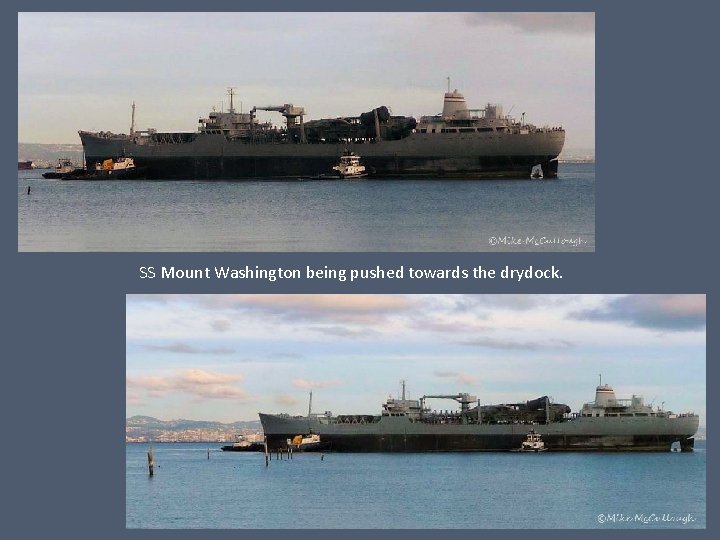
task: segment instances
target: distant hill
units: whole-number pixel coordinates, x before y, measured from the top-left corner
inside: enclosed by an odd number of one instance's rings
[[[594,148],[564,148],[559,156],[559,160],[562,162],[595,162],[595,152]]]
[[[235,441],[239,435],[257,434],[261,432],[261,426],[259,420],[253,421],[240,421],[229,423],[210,421],[179,419],[167,420],[161,420],[153,417],[137,415],[126,419],[126,442],[158,441],[163,442],[198,441]]]
[[[260,424],[259,420],[251,421],[238,421],[231,423],[226,423],[211,421],[176,419],[164,421],[153,417],[137,415],[126,419],[126,427],[132,427],[150,429],[176,430],[201,429],[246,429],[259,428]]]
[[[36,167],[50,166],[54,166],[59,158],[67,158],[80,165],[83,160],[83,152],[81,144],[48,144],[26,143],[18,143],[18,161],[33,161]]]

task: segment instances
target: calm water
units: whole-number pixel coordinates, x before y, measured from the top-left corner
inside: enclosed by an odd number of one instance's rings
[[[277,182],[257,181],[236,182],[144,181],[100,182],[44,180],[40,171],[18,171],[18,246],[21,251],[361,251],[595,251],[595,164],[561,164],[559,180],[446,181],[406,181],[380,180]],[[527,236],[581,240],[581,246],[525,243]],[[493,244],[491,238],[513,237],[522,239],[522,245]],[[25,194],[29,185],[33,193]]]
[[[155,444],[154,449],[156,465],[155,477],[147,477],[147,444],[126,444],[126,523],[128,528],[590,528],[705,528],[706,519],[706,455],[704,442],[699,441],[695,453],[630,454],[585,454],[563,453],[527,454],[497,453],[438,454],[326,454],[322,462],[318,454],[295,454],[293,461],[272,461],[267,469],[261,453],[223,453],[216,444]],[[684,525],[679,521],[598,523],[598,514],[622,514],[635,520],[635,515],[680,518],[690,516],[695,520]],[[211,447],[211,459],[207,460],[207,449]]]

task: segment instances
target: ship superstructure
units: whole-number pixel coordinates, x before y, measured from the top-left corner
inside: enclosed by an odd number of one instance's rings
[[[507,451],[519,448],[532,430],[541,437],[546,449],[552,451],[586,450],[623,451],[669,451],[673,443],[679,443],[683,451],[692,451],[700,417],[692,413],[677,414],[645,405],[640,397],[634,395],[630,400],[615,399],[613,388],[602,384],[596,388],[596,401],[585,404],[579,413],[573,413],[567,404],[555,403],[546,396],[523,402],[488,405],[481,405],[474,396],[467,393],[451,395],[425,395],[418,399],[406,399],[405,395],[398,399],[391,398],[384,404],[380,415],[354,414],[334,415],[330,412],[300,416],[259,413],[268,445],[282,447],[288,438],[297,433],[316,433],[334,451],[374,452],[473,451]],[[427,399],[450,399],[460,403],[460,410],[430,410],[426,405]]]
[[[213,111],[201,119],[197,132],[160,132],[154,129],[139,131],[134,128],[134,113],[129,135],[106,132],[79,132],[88,164],[120,156],[133,157],[138,166],[147,168],[149,179],[210,179],[285,178],[316,175],[330,171],[346,150],[362,156],[364,164],[376,178],[430,177],[435,178],[528,178],[534,167],[541,167],[545,178],[557,177],[557,157],[564,145],[565,131],[560,127],[538,127],[502,114],[501,105],[488,104],[483,109],[469,109],[462,94],[456,90],[445,92],[442,114],[422,117],[419,123],[412,117],[393,115],[386,105],[356,116],[305,121],[306,108],[288,103],[281,105],[254,106],[247,112],[236,112],[230,88],[230,109],[226,112]],[[256,114],[259,110],[277,112],[283,116],[285,122],[279,128],[268,122],[260,122]]]

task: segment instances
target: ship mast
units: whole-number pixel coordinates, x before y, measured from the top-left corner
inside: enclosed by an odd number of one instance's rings
[[[238,87],[228,87],[227,90],[230,97],[230,104],[229,113],[233,113],[235,112],[233,104],[233,102],[234,90]]]
[[[131,121],[130,132],[130,136],[133,136],[135,131],[135,103],[133,100],[132,105]]]
[[[545,401],[545,409],[546,421],[546,425],[550,423],[549,404],[549,398],[546,398]]]

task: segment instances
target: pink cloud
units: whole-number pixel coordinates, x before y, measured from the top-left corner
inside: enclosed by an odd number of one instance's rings
[[[144,400],[138,394],[132,393],[128,393],[126,396],[126,404],[129,405],[139,406],[140,405],[144,405]]]
[[[457,372],[451,371],[435,371],[434,374],[436,377],[443,378],[448,378],[453,380],[457,384],[463,386],[472,385],[476,384],[478,379],[476,376],[464,373]]]
[[[325,388],[342,385],[343,383],[340,381],[335,380],[313,381],[308,380],[301,378],[295,378],[292,383],[296,388],[312,390],[312,389],[316,389]]]
[[[155,376],[128,376],[126,380],[127,388],[145,391],[148,397],[161,397],[169,393],[185,393],[201,399],[223,399],[246,400],[250,397],[245,390],[236,385],[244,380],[240,374],[213,373],[202,369],[187,369],[175,375],[165,377]]]
[[[663,295],[656,297],[657,305],[667,313],[683,316],[690,316],[694,315],[704,317],[706,312],[706,296],[701,294],[693,294],[689,295]]]
[[[281,405],[285,405],[290,406],[296,405],[300,403],[300,400],[294,397],[286,395],[277,395],[273,398],[275,402]]]

